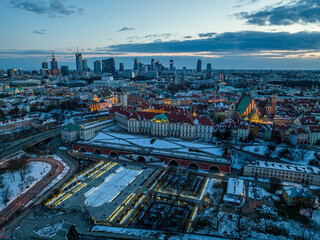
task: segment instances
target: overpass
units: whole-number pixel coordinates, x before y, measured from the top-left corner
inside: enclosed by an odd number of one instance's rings
[[[11,146],[0,153],[0,160],[2,160],[22,150],[30,147],[34,145],[50,138],[59,136],[60,134],[61,128],[55,128],[57,129],[50,130],[33,136],[26,139],[23,139],[13,146]]]

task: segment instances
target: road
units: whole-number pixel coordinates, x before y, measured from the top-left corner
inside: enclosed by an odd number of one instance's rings
[[[2,160],[24,149],[50,138],[58,136],[60,134],[61,128],[57,128],[57,129],[52,130],[41,133],[34,136],[33,137],[24,139],[18,142],[16,145],[8,147],[6,150],[1,152],[0,155],[0,160]]]
[[[0,212],[0,226],[2,227],[9,221],[13,218],[14,218],[16,213],[19,212],[30,202],[50,183],[59,175],[61,174],[64,168],[63,164],[59,161],[54,159],[46,158],[38,158],[36,159],[28,159],[27,162],[44,162],[50,164],[51,168],[51,170],[37,183],[26,192],[18,197],[5,208],[1,211]]]
[[[38,194],[50,183],[55,179],[57,175],[55,173],[55,177],[52,176],[48,179],[46,175],[39,183],[39,187],[38,185],[36,189],[31,188],[26,194],[31,190],[33,194],[31,199],[31,191],[30,196],[31,200],[27,201],[21,200],[17,202],[19,203],[15,208],[18,209],[18,213],[13,211],[13,219],[11,216],[10,222],[5,225],[5,230],[0,235],[0,239],[8,239],[7,236],[11,237],[14,230],[23,219],[29,216],[38,209],[43,200],[47,198],[54,190],[58,188],[72,176],[77,171],[78,167],[78,163],[62,151],[58,150],[57,154],[63,161],[63,162],[69,166],[69,171],[59,182],[49,189],[37,199],[35,199]],[[49,143],[49,149],[53,150],[57,149],[59,139],[55,139]],[[24,205],[34,199],[33,208],[23,208]],[[56,163],[51,170],[56,171]],[[61,169],[59,164],[63,165],[60,161],[54,160],[59,162],[58,169]],[[39,192],[39,190],[42,186],[42,188]],[[48,161],[49,159],[44,158]],[[51,173],[49,171],[48,175]],[[41,160],[43,159],[38,159]]]

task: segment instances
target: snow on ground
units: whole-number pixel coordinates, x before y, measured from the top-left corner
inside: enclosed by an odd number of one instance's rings
[[[117,138],[129,139],[132,138],[136,138],[139,136],[127,134],[121,133],[115,133],[111,132],[107,134]],[[108,137],[110,137],[109,135]]]
[[[198,143],[194,142],[190,142],[180,141],[176,143],[182,145],[186,147],[197,148],[199,148],[212,147],[210,146],[214,147],[213,145],[205,144]]]
[[[234,151],[232,151],[231,154],[232,168],[238,169],[238,170],[242,169],[245,163],[245,155],[243,154],[239,154],[238,152]]]
[[[315,221],[320,227],[320,208],[318,209],[313,211],[312,216],[312,220]]]
[[[105,178],[104,182],[101,185],[94,189],[90,189],[85,195],[86,197],[85,204],[92,207],[97,207],[102,205],[105,203],[113,201],[121,192],[123,189],[136,179],[136,177],[142,173],[142,170],[137,170],[120,167],[112,174]]]
[[[268,146],[247,146],[243,147],[243,150],[258,154],[263,155],[267,154],[269,149]]]
[[[270,154],[272,157],[276,158],[280,158],[281,161],[283,161],[295,164],[305,165],[309,165],[309,162],[314,159],[315,159],[315,151],[312,151],[304,149],[299,149],[283,147],[277,147],[275,151]]]
[[[261,146],[253,145],[251,146],[245,146],[244,145],[243,150],[254,153],[262,155],[268,155],[273,158],[278,158],[283,161],[295,164],[305,165],[309,165],[309,162],[314,159],[315,159],[315,155],[316,151],[309,150],[303,149],[293,148],[290,146],[283,145],[276,147],[274,151],[270,150],[269,151],[269,146]]]
[[[102,140],[98,140],[101,142],[106,143],[119,144],[128,145],[132,145],[126,141],[119,139],[104,139]]]
[[[268,197],[273,195],[262,188],[258,186],[252,187],[253,186],[249,186],[248,191],[248,196],[253,199],[260,200],[264,198],[264,197]]]
[[[168,138],[163,140],[150,137],[146,137],[127,134],[120,133],[104,132],[99,132],[95,137],[90,140],[90,142],[99,142],[119,144],[130,145],[137,145],[142,147],[146,147],[158,149],[176,149],[181,152],[189,152],[189,149],[192,148],[198,149],[204,153],[202,154],[208,154],[206,153],[222,156],[224,152],[224,150],[211,144],[188,142],[181,141],[181,139]]]
[[[92,230],[90,231],[97,232],[103,232],[119,234],[124,234],[132,236],[142,236],[146,238],[152,238],[162,240],[164,239],[173,240],[183,239],[188,240],[221,240],[226,238],[218,237],[201,235],[191,234],[179,234],[171,236],[166,235],[163,231],[149,230],[142,229],[124,228],[119,227],[101,226],[93,226]]]
[[[40,236],[47,237],[51,237],[55,236],[58,231],[59,231],[63,224],[63,220],[62,222],[57,222],[51,225],[47,226],[41,228],[34,232]]]
[[[17,197],[25,192],[29,189],[39,181],[51,170],[51,166],[49,164],[41,162],[32,162],[27,164],[27,168],[28,170],[25,177],[25,181],[22,181],[22,180],[20,175],[18,171],[10,173],[8,172],[1,175],[3,178],[2,182],[3,186],[0,190],[0,210],[1,210],[5,207],[4,204],[2,193],[3,192],[5,187],[9,187],[9,194],[10,192],[9,202],[6,204],[8,205],[17,198]]]
[[[216,147],[214,148],[202,148],[201,151],[216,155],[221,156],[223,156],[224,150],[222,148],[218,148]]]
[[[152,141],[152,138],[137,138],[133,139],[128,139],[126,140],[134,144],[144,147],[149,147],[161,149],[177,148],[181,148],[182,147],[178,145],[167,141],[156,139],[154,140],[156,141]]]
[[[95,136],[95,137],[90,140],[91,141],[96,141],[107,140],[110,139],[108,140],[116,139],[112,136],[110,136],[104,133],[100,132]]]

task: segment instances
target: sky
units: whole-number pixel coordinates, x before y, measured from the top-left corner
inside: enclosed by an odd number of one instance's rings
[[[93,61],[112,57],[116,58],[117,67],[120,62],[124,63],[126,68],[131,69],[133,65],[133,58],[138,57],[141,62],[148,64],[152,58],[159,59],[164,65],[169,66],[169,60],[173,59],[177,68],[195,68],[197,59],[202,59],[204,69],[207,62],[217,69],[295,69],[316,70],[320,69],[320,0],[196,0],[90,0],[0,0],[0,32],[0,69],[15,68],[23,68],[27,70],[40,69],[42,60],[49,61],[53,50],[59,65],[68,65],[71,70],[75,68],[75,54],[78,50],[88,61],[89,67],[93,68]]]

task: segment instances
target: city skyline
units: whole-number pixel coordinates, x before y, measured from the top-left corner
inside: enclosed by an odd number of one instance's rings
[[[201,59],[203,63],[211,63],[213,68],[236,69],[303,69],[312,70],[319,69],[320,43],[319,11],[320,5],[317,1],[280,1],[273,0],[266,3],[260,0],[232,1],[215,1],[203,0],[196,3],[190,0],[182,2],[148,2],[140,0],[134,3],[127,0],[121,2],[96,0],[94,5],[84,1],[64,0],[35,1],[15,0],[7,0],[0,3],[3,13],[0,18],[4,24],[0,25],[1,31],[6,33],[0,40],[1,45],[0,54],[0,68],[23,68],[29,70],[38,69],[41,62],[50,60],[52,49],[60,65],[68,65],[71,69],[75,69],[74,55],[78,50],[87,59],[89,68],[93,68],[93,61],[115,57],[118,63],[123,62],[126,68],[131,68],[133,58],[138,57],[143,62],[149,62],[152,57],[165,63],[173,59],[177,68],[194,68],[197,59]],[[22,36],[17,38],[17,32]]]

